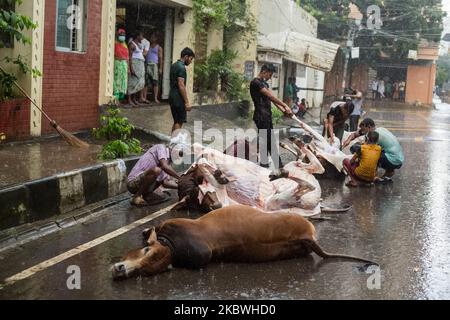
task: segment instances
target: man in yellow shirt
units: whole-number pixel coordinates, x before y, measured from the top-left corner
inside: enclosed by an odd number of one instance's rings
[[[347,186],[354,187],[358,186],[358,181],[369,183],[373,182],[377,174],[377,167],[382,151],[381,147],[377,143],[380,135],[374,131],[370,131],[367,136],[367,142],[361,146],[361,149],[356,152],[351,160],[347,159],[344,160],[344,168],[351,179],[347,184]]]

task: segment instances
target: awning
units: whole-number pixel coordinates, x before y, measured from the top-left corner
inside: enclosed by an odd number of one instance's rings
[[[178,7],[183,8],[191,8],[193,7],[192,0],[146,0],[138,2],[139,1],[133,0],[120,0],[121,5],[122,3],[136,4],[136,5],[140,3],[147,4],[155,4],[174,8]]]
[[[162,4],[160,5],[165,5],[173,7],[182,7],[191,8],[193,7],[192,0],[154,0],[153,1]]]
[[[332,69],[339,45],[334,43],[318,39],[312,37],[288,30],[283,32],[266,35],[258,35],[258,51],[274,51],[283,52],[284,58],[303,65],[322,71],[328,72]]]

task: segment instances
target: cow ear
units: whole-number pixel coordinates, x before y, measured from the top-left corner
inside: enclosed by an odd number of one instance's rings
[[[149,244],[147,245],[151,245],[154,244],[157,240],[157,235],[154,227],[153,227],[150,232],[150,235],[147,242]]]

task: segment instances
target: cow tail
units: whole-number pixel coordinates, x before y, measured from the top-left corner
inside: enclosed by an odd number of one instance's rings
[[[319,256],[324,259],[342,259],[354,261],[362,262],[374,265],[378,265],[378,263],[362,258],[349,255],[340,254],[328,253],[323,250],[316,241],[310,240],[309,239],[308,244],[311,250]]]

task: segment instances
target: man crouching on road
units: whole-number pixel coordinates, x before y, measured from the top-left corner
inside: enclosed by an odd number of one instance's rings
[[[351,141],[363,135],[366,135],[370,132],[376,131],[379,135],[379,138],[377,143],[382,149],[382,154],[378,164],[379,167],[383,168],[385,172],[383,176],[374,180],[376,182],[392,182],[392,178],[394,175],[395,171],[402,167],[404,160],[403,150],[397,138],[387,129],[380,127],[376,127],[375,123],[371,118],[366,118],[359,125],[360,130],[351,134],[343,144],[343,148],[349,145]]]
[[[143,206],[148,205],[147,198],[150,195],[161,185],[167,188],[175,189],[178,187],[177,182],[169,180],[169,176],[179,179],[180,175],[171,167],[171,152],[173,148],[173,144],[169,147],[163,144],[156,144],[149,149],[138,161],[129,174],[127,186],[129,192],[133,194],[131,204],[138,206]]]

